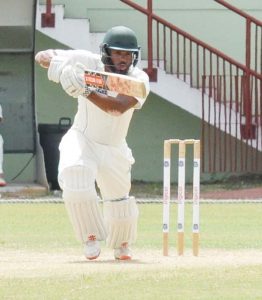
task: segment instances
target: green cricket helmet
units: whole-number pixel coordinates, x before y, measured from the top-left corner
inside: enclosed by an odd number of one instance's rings
[[[134,67],[137,64],[138,60],[139,52],[140,48],[138,45],[136,36],[134,32],[134,31],[127,27],[123,26],[115,26],[108,30],[101,45],[100,44],[101,54],[101,59],[104,65],[113,66],[111,59],[110,51],[111,49],[115,50],[119,50],[128,51],[133,53],[133,61],[132,63]]]

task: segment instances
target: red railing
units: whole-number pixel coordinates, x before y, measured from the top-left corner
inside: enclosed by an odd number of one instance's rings
[[[235,151],[237,146],[230,144],[229,149],[233,151],[229,157],[228,162],[230,165],[230,170],[235,171],[239,170],[262,171],[262,165],[261,155],[262,145],[262,134],[261,130],[262,122],[262,85],[260,77],[250,72],[251,69],[260,74],[261,76],[262,68],[262,22],[249,15],[243,11],[223,0],[214,0],[218,3],[244,18],[246,22],[245,39],[245,64],[246,68],[245,73],[241,74],[238,72],[234,79],[236,84],[232,84],[232,79],[224,82],[230,83],[228,90],[231,92],[229,97],[225,95],[221,98],[229,100],[229,107],[235,106],[234,112],[236,112],[234,124],[225,121],[225,126],[230,126],[230,132],[233,126],[236,131],[235,136],[240,138],[241,141],[248,139],[250,140],[249,144],[253,147],[249,149],[247,142],[244,147],[239,147],[239,151]],[[226,170],[226,159],[224,159],[224,166],[223,170]],[[237,131],[237,130],[238,126],[240,129],[240,136]],[[225,147],[229,146],[224,139]],[[238,159],[235,153],[239,153],[239,160]],[[222,154],[218,154],[218,157],[223,157]],[[215,163],[215,154],[212,160]],[[237,161],[240,162],[240,167],[238,167]],[[214,152],[219,151],[219,149],[214,149]],[[223,91],[225,91],[227,87],[223,87]],[[220,160],[219,164],[223,164],[222,160]],[[224,116],[227,116],[225,111]],[[230,72],[230,79],[232,75]],[[224,151],[226,154],[226,147]]]
[[[241,10],[227,2],[223,0],[214,0],[218,3],[222,5],[233,12],[244,18],[246,23],[246,36],[245,45],[246,49],[245,53],[246,61],[246,66],[256,71],[257,72],[262,73],[262,22],[259,20]]]
[[[148,65],[147,72],[154,81],[156,72],[153,66],[153,61],[158,68],[163,62],[163,67],[166,72],[174,75],[188,83],[193,87],[202,90],[202,151],[203,158],[202,170],[210,172],[243,171],[262,171],[261,139],[262,111],[262,77],[257,68],[251,69],[250,64],[244,65],[170,23],[153,13],[152,0],[147,1],[147,9],[129,0],[119,0],[146,15],[148,20]],[[247,31],[247,40],[250,39],[250,32]],[[246,54],[247,62],[250,59]],[[250,53],[248,48],[246,53]]]
[[[55,27],[55,14],[51,12],[52,4],[52,0],[46,0],[46,12],[41,14],[41,26],[44,27]]]

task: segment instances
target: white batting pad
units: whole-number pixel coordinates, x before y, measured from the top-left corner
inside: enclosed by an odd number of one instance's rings
[[[131,197],[124,200],[118,201],[104,201],[104,217],[106,225],[108,230],[108,234],[107,243],[108,247],[115,249],[120,247],[123,242],[128,242],[129,245],[135,242],[137,235],[137,222],[139,213],[137,205],[134,197]]]
[[[91,168],[87,168],[82,166],[77,166],[65,169],[62,175],[63,185],[63,197],[67,211],[77,237],[82,242],[86,242],[89,235],[96,235],[96,240],[105,240],[107,236],[107,233],[102,214],[98,201],[99,199],[96,193],[94,178],[94,172]]]
[[[89,192],[79,191],[70,191],[64,190],[63,194],[63,198],[65,202],[65,206],[69,215],[72,224],[77,238],[81,242],[86,242],[89,235],[95,235],[98,241],[105,240],[107,236],[107,233],[103,218],[102,213],[99,206],[98,198],[94,197],[90,198]]]

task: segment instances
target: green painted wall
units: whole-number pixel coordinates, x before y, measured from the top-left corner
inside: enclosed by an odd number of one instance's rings
[[[201,132],[201,124],[199,119],[152,93],[151,93],[148,98],[141,111],[137,111],[134,116],[129,132],[128,138],[128,142],[133,151],[136,162],[133,168],[133,179],[145,181],[161,181],[163,176],[163,143],[165,139],[176,138],[190,138],[199,139]],[[189,150],[187,158],[188,159],[187,170],[187,180],[191,180],[190,175],[190,170],[192,170],[192,151]],[[173,146],[172,163],[175,167],[177,163],[177,148]],[[177,180],[177,174],[173,173],[173,179]]]
[[[35,160],[32,153],[27,153],[23,154],[4,154],[3,171],[4,169],[5,178],[9,184],[11,182],[27,183],[31,182],[35,182],[36,174],[36,170],[35,172],[36,167]]]
[[[77,105],[77,101],[66,94],[62,89],[60,85],[55,83],[48,80],[47,75],[47,69],[42,68],[36,64],[35,67],[35,78],[36,76],[35,85],[36,113],[38,123],[53,124],[58,124],[60,117],[69,117],[72,119],[76,111]],[[67,49],[69,48],[48,37],[37,31],[36,30],[35,41],[35,52],[47,49]]]

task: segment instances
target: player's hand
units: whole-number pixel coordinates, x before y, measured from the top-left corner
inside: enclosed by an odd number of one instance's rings
[[[103,93],[101,91],[103,90],[100,90],[94,87],[90,87],[86,86],[85,89],[83,96],[87,97],[93,92]],[[105,94],[104,92],[103,94]]]
[[[83,64],[78,63],[74,66],[70,65],[64,67],[61,74],[60,78],[60,82],[62,86],[66,93],[75,98],[76,98],[80,95],[82,95],[85,93],[85,89],[84,70],[85,68]]]
[[[35,60],[40,66],[44,68],[48,68],[53,57],[56,55],[54,50],[50,49],[48,50],[40,51],[36,54],[35,59]]]

